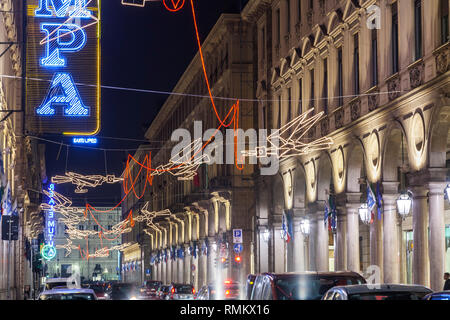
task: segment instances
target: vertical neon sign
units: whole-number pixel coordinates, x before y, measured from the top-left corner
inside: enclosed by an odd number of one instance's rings
[[[56,227],[54,207],[55,203],[54,198],[54,184],[50,184],[48,191],[49,191],[49,197],[50,199],[48,203],[50,205],[50,209],[46,212],[45,221],[45,246],[43,247],[41,252],[44,259],[49,260],[53,259],[56,255],[56,250],[54,242],[54,238],[56,234]]]

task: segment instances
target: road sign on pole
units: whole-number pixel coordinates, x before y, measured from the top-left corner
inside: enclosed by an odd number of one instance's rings
[[[4,215],[2,218],[2,240],[6,241],[17,240],[18,240],[19,218],[18,216],[12,215]]]
[[[238,254],[241,252],[242,252],[243,248],[243,245],[239,243],[235,243],[237,244],[234,244],[234,248],[233,248],[235,253]]]
[[[242,243],[242,229],[233,229],[233,243]]]

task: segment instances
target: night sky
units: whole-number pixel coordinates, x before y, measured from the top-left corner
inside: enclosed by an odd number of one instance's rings
[[[166,91],[171,91],[198,50],[189,0],[187,0],[183,9],[175,13],[168,12],[161,2],[147,2],[145,8],[122,6],[120,0],[102,0],[102,85],[120,87]],[[112,140],[103,137],[137,139],[144,140],[145,132],[168,96],[164,95],[109,89],[102,89],[102,127],[98,136],[99,142],[96,147],[110,149],[135,149],[146,141]],[[100,150],[90,150],[73,147],[69,148],[68,158],[66,160],[66,148],[50,143],[46,143],[46,156],[47,174],[49,178],[57,174],[63,175],[67,164],[67,170],[84,174],[105,174],[104,152]],[[203,41],[219,17],[221,13],[238,13],[246,0],[194,0],[201,41]],[[120,185],[116,184],[92,189],[86,195],[88,203],[98,206],[115,205],[120,199]],[[106,153],[108,174],[115,173],[118,177],[123,171],[127,152],[110,151]],[[57,186],[57,191],[71,198],[75,205],[83,205],[86,200],[85,196],[73,193],[74,186],[66,184]],[[45,138],[70,144],[70,139],[59,135],[46,135]]]

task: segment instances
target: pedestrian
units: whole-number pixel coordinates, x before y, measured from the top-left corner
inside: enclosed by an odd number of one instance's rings
[[[444,289],[443,289],[444,291],[449,290],[450,290],[450,273],[446,272],[444,275],[445,284],[444,285]]]

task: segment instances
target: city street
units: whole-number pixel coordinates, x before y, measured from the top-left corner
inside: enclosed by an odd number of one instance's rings
[[[449,0],[0,0],[0,198],[1,202],[0,279],[0,300],[90,300],[105,305],[117,300],[157,306],[169,302],[168,316],[226,317],[230,315],[267,317],[283,312],[267,300],[450,300],[450,53]],[[205,304],[210,299],[222,304]]]

